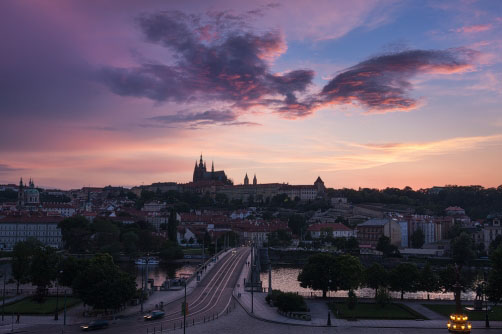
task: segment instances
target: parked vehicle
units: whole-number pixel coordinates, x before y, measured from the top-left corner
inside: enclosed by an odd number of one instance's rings
[[[163,311],[159,310],[154,310],[149,314],[144,316],[144,319],[147,320],[154,320],[159,319],[164,317],[165,313]]]
[[[92,330],[103,329],[108,328],[109,324],[108,321],[104,320],[94,320],[87,324],[81,326],[81,329],[84,331],[88,331]]]

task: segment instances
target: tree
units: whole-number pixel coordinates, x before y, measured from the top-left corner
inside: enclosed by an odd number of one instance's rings
[[[373,263],[370,267],[366,268],[364,275],[365,281],[366,286],[370,288],[375,289],[375,299],[378,293],[378,289],[387,287],[389,279],[389,274],[385,268],[381,265],[377,263]]]
[[[138,248],[139,237],[137,233],[133,231],[128,231],[122,235],[122,242],[124,250],[126,254],[134,254],[137,252]]]
[[[35,299],[41,302],[47,296],[47,288],[51,286],[52,281],[56,279],[57,275],[57,270],[59,259],[54,249],[49,246],[41,246],[36,248],[33,254],[30,266],[30,281],[37,287]]]
[[[289,217],[288,222],[288,226],[295,235],[301,236],[302,234],[306,229],[307,225],[306,220],[304,216],[299,214],[294,214],[290,216]]]
[[[501,245],[502,245],[502,234],[501,236],[500,234],[496,236],[494,240],[490,243],[489,248],[489,252],[490,254],[494,251]]]
[[[16,282],[16,294],[19,294],[19,288],[20,284],[29,282],[30,277],[30,273],[31,259],[37,248],[44,246],[41,242],[34,238],[30,238],[25,241],[21,241],[16,243],[13,249],[12,256],[12,274]]]
[[[113,258],[107,254],[101,254],[93,257],[78,276],[75,279],[73,286],[74,290],[84,303],[98,309],[104,309],[105,311],[109,309],[117,309],[126,304],[136,293],[136,285],[134,277],[122,271],[113,262]]]
[[[298,276],[298,280],[303,288],[310,288],[314,290],[321,290],[323,294],[323,298],[325,298],[327,291],[336,289],[336,285],[329,282],[333,279],[332,274],[336,269],[336,260],[334,256],[330,254],[321,253],[309,257],[308,261]]]
[[[418,287],[418,283],[419,272],[417,268],[414,264],[408,263],[401,263],[394,268],[393,268],[390,274],[390,287],[392,291],[401,291],[401,299],[404,299],[404,292],[416,292]]]
[[[280,246],[282,247],[290,245],[291,241],[291,237],[287,231],[285,230],[279,230],[269,233],[268,237],[269,245],[272,246]]]
[[[441,290],[440,287],[439,277],[432,269],[429,263],[428,262],[420,272],[419,282],[419,286],[420,290],[426,291],[428,301],[430,298],[429,293],[438,292]]]
[[[411,242],[412,248],[422,248],[425,242],[425,235],[422,230],[423,229],[417,229],[417,230],[413,232],[410,238]]]
[[[469,263],[475,256],[475,252],[473,248],[473,239],[467,233],[463,232],[451,241],[451,256],[456,264],[461,268],[465,264]]]
[[[88,220],[82,216],[76,216],[74,217],[66,218],[57,225],[61,230],[64,246],[67,249],[72,253],[83,253],[87,251],[89,246],[89,241],[92,234]]]
[[[76,278],[82,271],[86,264],[86,260],[81,259],[71,256],[65,258],[60,260],[58,269],[57,278],[58,283],[63,286],[72,287],[74,282]]]
[[[378,239],[376,247],[377,250],[382,252],[384,256],[399,256],[399,251],[395,245],[392,245],[389,237],[383,235]]]
[[[498,303],[502,302],[502,245],[499,245],[492,253],[490,257],[492,265],[492,268],[489,274],[488,278],[487,293],[488,297],[491,302]]]
[[[176,216],[176,212],[172,209],[170,213],[170,214],[168,222],[168,239],[171,241],[177,241],[177,230],[178,222]]]
[[[364,268],[358,258],[348,254],[344,254],[339,256],[335,259],[336,270],[332,274],[332,279],[335,283],[335,290],[349,290],[349,292],[359,287],[363,280],[363,276]]]
[[[346,248],[346,250],[350,252],[354,251],[358,251],[359,249],[359,243],[357,239],[357,238],[352,236],[347,239]]]
[[[160,251],[160,258],[164,261],[170,261],[183,258],[184,255],[182,250],[177,243],[177,242],[170,241],[166,241],[162,246],[161,250]]]

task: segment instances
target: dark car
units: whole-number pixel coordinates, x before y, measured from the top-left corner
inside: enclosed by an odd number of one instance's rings
[[[165,314],[164,312],[159,310],[154,310],[156,311],[153,311],[149,314],[144,316],[144,319],[147,320],[153,320],[163,318]]]
[[[109,324],[108,321],[104,320],[93,320],[95,321],[91,321],[89,324],[83,325],[82,324],[81,329],[85,331],[101,329],[108,328]]]

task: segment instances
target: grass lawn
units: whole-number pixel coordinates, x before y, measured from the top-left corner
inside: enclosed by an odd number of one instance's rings
[[[16,302],[6,305],[4,311],[7,314],[13,313],[41,315],[44,314],[51,314],[55,312],[56,306],[56,297],[46,297],[45,302],[39,303],[35,301],[30,297],[25,298]],[[77,298],[73,297],[67,297],[66,305],[67,309],[81,302],[81,300]],[[64,298],[62,295],[59,299],[58,308],[61,312],[64,308]]]
[[[397,320],[402,319],[426,319],[424,316],[405,306],[406,305],[392,303],[388,304],[383,307],[378,304],[370,303],[357,303],[354,310],[349,310],[345,302],[336,302],[334,303],[330,303],[329,306],[335,316],[339,318],[347,319],[353,317],[359,319],[393,319]]]
[[[423,304],[423,306],[428,308],[435,312],[436,312],[447,317],[451,314],[455,312],[455,304]],[[470,320],[475,321],[485,321],[485,311],[472,311],[474,312],[465,311]],[[495,306],[489,314],[489,320],[502,321],[502,306]]]

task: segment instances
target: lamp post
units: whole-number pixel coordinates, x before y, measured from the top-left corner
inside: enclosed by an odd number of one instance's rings
[[[487,285],[487,274],[485,270],[483,273],[484,279],[483,284],[483,288],[485,303],[485,326],[486,328],[490,328],[488,312],[488,300],[486,295]]]
[[[5,299],[5,295],[6,289],[5,291],[6,283],[6,272],[3,272],[3,292],[2,309],[2,322],[4,319],[4,313]]]
[[[251,297],[252,295],[251,302],[251,313],[254,313],[254,266],[253,262],[254,252],[254,241],[251,246]]]
[[[187,297],[186,291],[187,281],[185,278],[184,283],[184,294],[183,319],[183,333],[185,334],[186,332],[186,320],[187,306],[186,295]]]
[[[58,290],[59,286],[58,282],[56,280],[56,306],[55,310],[54,319],[55,320],[57,321],[58,319],[58,304],[59,294]]]
[[[140,298],[141,308],[140,312],[143,313],[143,307],[144,289],[144,267],[142,263],[141,268],[141,294]]]

